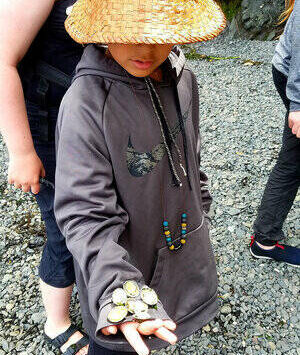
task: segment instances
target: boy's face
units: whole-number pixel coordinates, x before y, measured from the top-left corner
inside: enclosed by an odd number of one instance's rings
[[[156,70],[167,58],[174,44],[109,44],[108,47],[109,51],[112,56],[127,72],[136,77],[144,77],[148,76]]]

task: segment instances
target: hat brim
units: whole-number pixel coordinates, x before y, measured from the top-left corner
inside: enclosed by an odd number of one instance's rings
[[[108,1],[102,0],[78,0],[73,7],[72,11],[65,23],[66,30],[75,41],[82,44],[94,43],[147,44],[183,44],[209,40],[219,35],[226,26],[226,18],[219,6],[212,0],[154,0],[150,1],[140,0],[131,0],[129,4],[123,0]]]

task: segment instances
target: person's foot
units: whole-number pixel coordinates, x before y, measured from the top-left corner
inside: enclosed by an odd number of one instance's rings
[[[292,266],[296,267],[300,267],[300,248],[290,246],[283,244],[276,243],[275,245],[271,246],[265,246],[257,242],[253,236],[251,236],[250,251],[253,257],[260,259],[271,259],[280,262],[284,262]]]
[[[64,333],[70,326],[72,324],[66,324],[66,325],[59,328],[52,326],[46,322],[44,329],[45,335],[46,335],[51,339],[53,339]],[[77,331],[69,337],[67,341],[60,347],[62,354],[72,345],[73,345],[79,342],[84,336],[80,331]],[[76,354],[77,355],[87,355],[88,353],[88,345],[86,345],[86,346],[79,350]]]

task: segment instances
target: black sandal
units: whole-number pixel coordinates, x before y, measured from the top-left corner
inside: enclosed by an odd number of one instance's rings
[[[84,336],[76,343],[71,345],[67,348],[67,350],[61,355],[74,355],[80,350],[89,344],[89,339],[87,335],[83,332],[75,327],[74,325],[70,325],[70,327],[63,333],[57,336],[56,338],[52,339],[44,333],[44,337],[46,341],[54,347],[58,349],[59,349],[68,341],[70,337],[78,331]]]

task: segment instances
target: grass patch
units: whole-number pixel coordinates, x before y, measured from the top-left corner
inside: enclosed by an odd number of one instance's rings
[[[201,54],[196,51],[195,48],[190,48],[188,49],[190,50],[185,52],[185,57],[189,60],[205,60],[210,62],[214,61],[223,60],[236,59],[240,59],[240,57],[222,57],[212,56],[204,54]]]
[[[221,7],[225,14],[228,21],[231,21],[241,7],[242,0],[220,0],[218,1]]]

